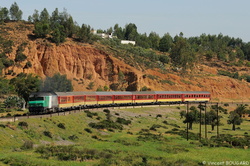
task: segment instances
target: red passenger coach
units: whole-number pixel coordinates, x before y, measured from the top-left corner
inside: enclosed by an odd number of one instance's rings
[[[141,91],[137,92],[132,92],[133,96],[133,102],[135,103],[139,103],[137,104],[142,103],[155,103],[156,101],[156,96],[154,91]]]
[[[72,108],[74,106],[73,101],[73,97],[72,92],[66,92],[68,93],[62,92],[55,92],[58,97],[58,105],[59,109]]]
[[[97,96],[97,104],[100,105],[112,105],[113,103],[113,94],[110,92],[95,92]]]
[[[131,105],[133,103],[133,99],[132,92],[125,91],[123,92],[111,92],[113,95],[113,103],[116,105],[122,105],[126,104]]]
[[[97,92],[84,92],[85,96],[85,105],[88,106],[96,105],[99,103],[97,102],[98,100],[96,93]]]
[[[183,99],[183,95],[181,91],[155,91],[155,93],[157,97],[157,102],[162,102],[177,103],[181,103],[183,101],[182,97]]]
[[[182,92],[183,94],[183,102],[207,102],[211,100],[211,94],[209,92],[205,91],[186,91]]]

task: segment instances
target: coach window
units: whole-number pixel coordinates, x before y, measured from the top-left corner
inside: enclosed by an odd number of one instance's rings
[[[86,101],[96,101],[96,96],[86,96]]]
[[[152,95],[148,95],[148,99],[153,99],[155,97]]]
[[[60,102],[62,103],[67,102],[67,97],[60,97]]]

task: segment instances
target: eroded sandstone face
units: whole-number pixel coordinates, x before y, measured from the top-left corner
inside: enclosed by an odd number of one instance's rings
[[[235,79],[224,76],[217,75],[218,71],[222,65],[218,66],[212,66],[208,64],[199,65],[195,70],[196,74],[184,77],[172,72],[161,73],[156,69],[150,69],[145,71],[141,71],[136,69],[122,61],[116,58],[110,53],[105,52],[104,49],[97,48],[96,45],[92,45],[74,42],[69,39],[64,43],[57,46],[45,39],[38,39],[30,37],[32,34],[33,25],[24,25],[31,28],[26,29],[18,29],[16,23],[14,22],[7,25],[12,28],[6,28],[7,32],[5,37],[14,41],[13,52],[8,55],[10,59],[15,59],[17,47],[24,42],[27,44],[23,52],[27,57],[27,60],[5,69],[2,74],[11,79],[21,72],[28,73],[33,73],[43,78],[47,76],[53,76],[55,73],[66,74],[68,79],[71,79],[74,87],[74,91],[86,91],[89,83],[94,82],[94,87],[90,90],[95,90],[99,87],[109,86],[112,84],[121,84],[118,77],[118,73],[121,71],[124,75],[125,83],[121,85],[124,90],[136,91],[145,86],[150,90],[175,91],[210,91],[212,94],[212,99],[215,101],[250,101],[250,84],[245,81]],[[242,75],[244,73],[249,75],[250,71],[250,67],[239,68],[235,67],[231,70]],[[29,60],[33,66],[27,69],[25,65]],[[10,71],[16,74],[6,74]],[[7,30],[12,29],[11,32]]]

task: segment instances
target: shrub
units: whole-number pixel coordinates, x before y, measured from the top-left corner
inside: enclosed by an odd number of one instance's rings
[[[18,97],[19,96],[9,96],[4,102],[5,107],[7,108],[11,108],[15,107],[22,108],[24,101],[23,99]]]
[[[49,131],[44,131],[43,134],[48,137],[51,138],[52,138],[52,133]]]
[[[57,126],[62,129],[65,129],[66,128],[64,123],[59,123]]]
[[[109,109],[105,109],[102,111],[108,114],[110,113],[110,110]]]
[[[20,122],[19,121],[18,126],[19,126],[23,128],[26,128],[27,130],[28,126],[28,123],[26,122],[22,122],[24,121]]]
[[[157,124],[153,124],[150,128],[150,130],[152,130],[156,131],[156,128],[160,128],[161,127],[165,128],[167,127]]]
[[[168,139],[164,138],[161,134],[156,135],[158,134],[153,134],[149,132],[146,132],[142,130],[139,132],[139,135],[137,139],[139,141],[145,141],[143,142],[148,141],[165,141]]]
[[[28,61],[25,66],[25,68],[29,68],[33,66],[32,65],[30,61]]]
[[[143,86],[140,91],[147,91],[148,89],[148,87],[144,86]]]
[[[157,114],[156,118],[161,117],[163,116],[161,114]]]
[[[26,140],[22,146],[21,149],[26,150],[33,149],[33,142],[29,140]]]
[[[93,133],[92,132],[89,128],[85,128],[84,130],[89,133]]]
[[[118,117],[116,121],[118,123],[122,124],[127,125],[131,124],[131,121],[129,120],[123,119],[125,118],[120,118]]]
[[[93,112],[91,112],[88,110],[83,111],[88,115],[86,116],[92,118],[94,116],[98,116],[98,114]]]
[[[162,123],[166,124],[167,126],[169,124],[165,119]]]
[[[89,123],[89,126],[93,128],[100,129],[117,129],[122,130],[123,128],[124,127],[120,124],[112,121],[107,120],[103,120],[103,121],[96,123],[92,123],[94,122]]]
[[[72,135],[68,137],[69,139],[74,141],[79,139],[78,136],[74,135]]]

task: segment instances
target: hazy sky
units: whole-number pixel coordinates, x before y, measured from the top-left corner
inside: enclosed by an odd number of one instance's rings
[[[227,35],[231,37],[240,38],[245,42],[250,42],[250,0],[167,0],[14,0],[0,0],[0,6],[9,8],[15,1],[23,12],[23,19],[27,20],[28,16],[33,14],[36,8],[40,13],[45,8],[49,11],[50,15],[57,7],[61,13],[65,7],[67,11],[79,25],[86,24],[90,25],[93,29],[101,29],[105,30],[113,26],[117,23],[122,27],[129,23],[135,23],[139,33],[146,33],[148,34],[153,31],[157,33],[161,36],[168,32],[173,37],[183,31],[185,37],[199,36],[203,33],[210,34],[220,34]]]

